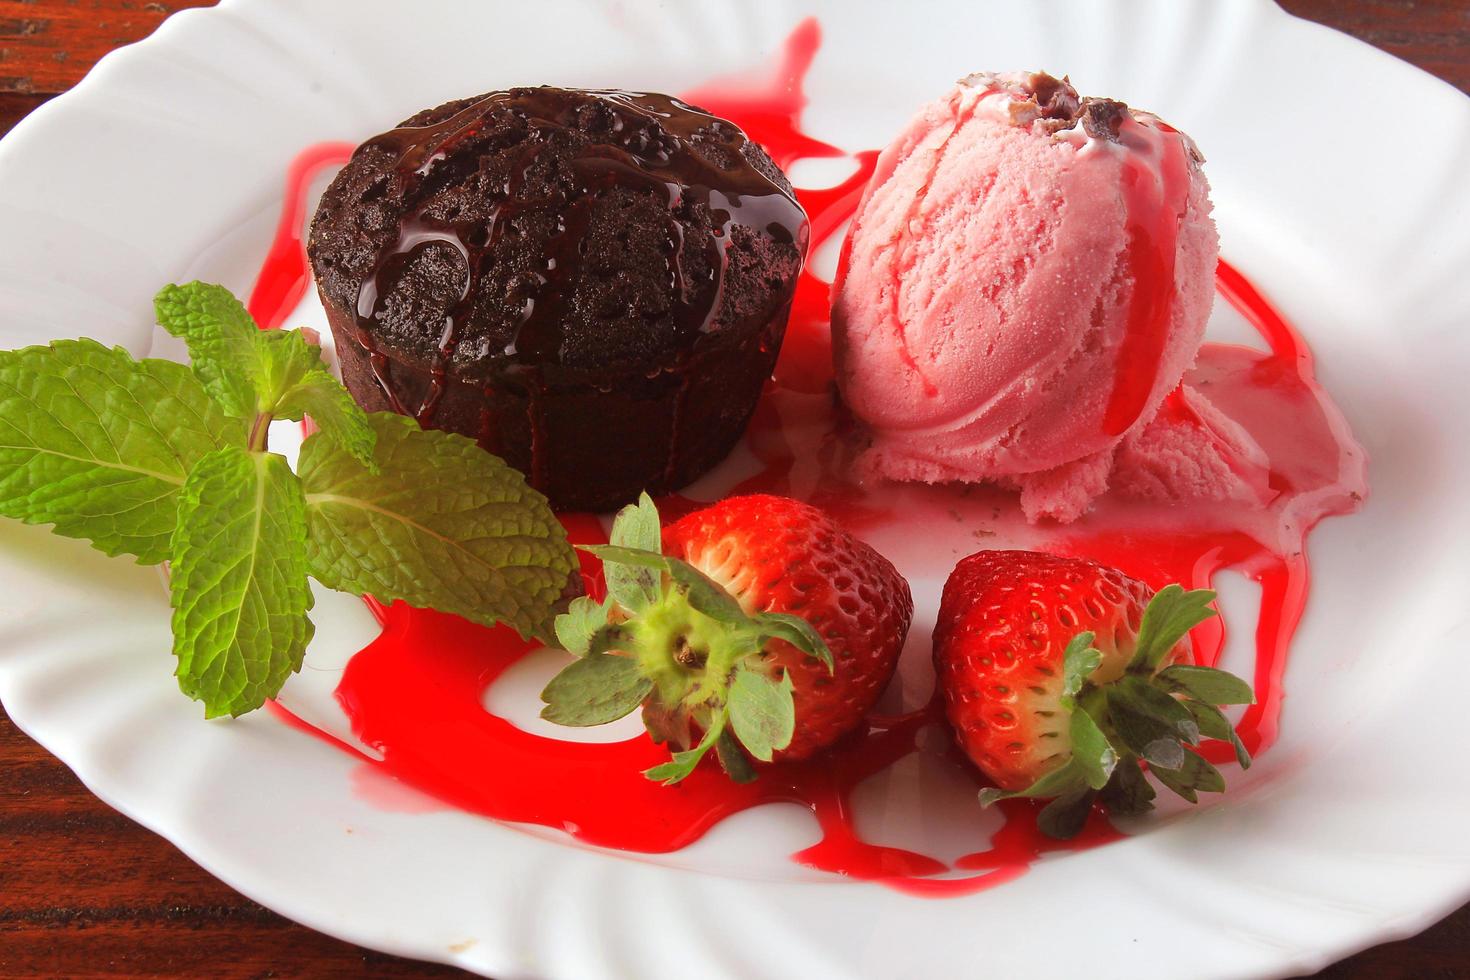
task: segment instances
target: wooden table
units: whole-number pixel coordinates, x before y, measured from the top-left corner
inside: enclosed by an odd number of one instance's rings
[[[345,944],[291,923],[228,889],[161,839],[91,797],[67,768],[15,728],[0,708],[0,977],[168,976],[263,977],[451,977],[459,971],[394,958]],[[0,0],[0,135],[39,104],[71,86],[108,50],[148,35],[171,11],[213,0]],[[1470,0],[1284,0],[1283,6],[1297,14],[1345,30],[1470,91]],[[1418,937],[1369,950],[1320,974],[1332,978],[1470,978],[1470,905]]]

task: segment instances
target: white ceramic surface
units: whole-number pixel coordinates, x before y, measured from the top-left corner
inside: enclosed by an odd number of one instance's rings
[[[815,840],[811,818],[787,806],[742,813],[687,851],[652,858],[587,848],[556,832],[494,823],[442,808],[266,715],[208,724],[172,684],[166,601],[156,574],[13,522],[0,523],[0,697],[14,720],[71,766],[100,797],[160,833],[241,892],[305,924],[355,942],[502,977],[1266,976],[1308,972],[1359,947],[1416,931],[1470,896],[1470,786],[1463,761],[1470,739],[1451,699],[1470,686],[1470,662],[1459,648],[1470,589],[1470,457],[1464,420],[1470,417],[1470,99],[1375,50],[1287,16],[1264,0],[1136,0],[889,3],[824,0],[499,3],[227,0],[217,9],[175,15],[151,40],[108,56],[76,90],[37,111],[0,143],[0,345],[88,334],[144,353],[154,345],[150,297],[162,282],[203,276],[245,290],[270,237],[286,165],[299,148],[324,139],[358,140],[425,105],[507,84],[610,85],[672,91],[767,60],[804,15],[818,15],[826,38],[809,79],[808,131],[852,150],[881,145],[915,106],[971,70],[1041,67],[1070,74],[1082,89],[1151,108],[1191,133],[1206,151],[1225,251],[1303,330],[1319,357],[1320,373],[1372,455],[1373,501],[1359,516],[1328,521],[1312,538],[1317,586],[1285,680],[1290,698],[1279,745],[1222,799],[1117,845],[1043,861],[1019,881],[967,898],[933,902],[804,870],[780,857]],[[284,700],[327,727],[342,728],[329,694],[342,664],[373,632],[355,599],[319,595],[317,641]],[[894,805],[880,782],[862,791],[866,833],[947,853],[976,828],[970,794],[934,786],[924,821]],[[902,687],[919,691],[940,577],[898,539],[877,543],[913,576],[919,610]],[[530,726],[534,689],[555,662],[532,660],[502,696]],[[1249,612],[1253,586],[1228,577],[1223,599]],[[291,322],[321,324],[320,306],[309,300]]]

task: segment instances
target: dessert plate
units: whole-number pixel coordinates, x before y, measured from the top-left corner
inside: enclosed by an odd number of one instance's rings
[[[1062,975],[1086,970],[1132,976],[1268,976],[1309,972],[1357,948],[1416,931],[1470,896],[1470,790],[1457,761],[1470,744],[1450,697],[1470,682],[1456,639],[1467,623],[1470,451],[1466,444],[1470,239],[1470,100],[1376,50],[1287,16],[1265,0],[1121,0],[1093,3],[854,5],[831,0],[483,4],[432,0],[404,7],[351,0],[226,0],[219,8],[176,15],[152,39],[108,57],[77,89],[28,117],[0,146],[0,336],[6,348],[80,334],[158,354],[150,298],[161,283],[204,277],[246,294],[273,236],[287,167],[302,149],[325,140],[357,141],[426,105],[508,84],[545,82],[677,92],[768,64],[797,25],[815,15],[824,39],[807,79],[806,132],[851,151],[884,145],[914,108],[972,69],[1038,68],[1069,73],[1082,89],[1145,106],[1187,130],[1206,151],[1225,257],[1267,294],[1313,344],[1321,378],[1373,458],[1373,500],[1358,516],[1328,521],[1312,536],[1314,591],[1283,682],[1289,698],[1278,743],[1220,799],[1103,848],[1051,855],[1001,886],[942,901],[813,871],[786,858],[816,840],[810,813],[778,804],[740,813],[682,852],[640,856],[586,846],[559,831],[493,822],[443,806],[271,713],[207,724],[170,678],[167,601],[156,574],[31,527],[0,523],[0,697],[14,720],[71,766],[100,797],[161,834],[238,890],[298,921],[353,942],[502,977]],[[859,792],[866,836],[953,857],[980,825],[972,794],[902,764]],[[378,629],[357,599],[319,593],[316,642],[282,702],[322,731],[352,738],[330,695],[345,663]],[[918,609],[899,694],[922,698],[929,685],[926,644],[944,571],[970,544],[936,532],[889,543],[913,585]],[[493,708],[535,731],[535,692],[557,664],[551,655],[529,658],[492,691]],[[792,172],[801,186],[840,182],[854,164],[838,160]],[[1222,599],[1248,614],[1256,585],[1227,575]],[[1225,665],[1250,656],[1248,620],[1235,620]],[[321,308],[309,298],[287,323],[323,326]],[[1240,327],[1223,308],[1210,328],[1219,337]],[[704,489],[738,478],[738,458]],[[623,739],[627,727],[586,737]]]

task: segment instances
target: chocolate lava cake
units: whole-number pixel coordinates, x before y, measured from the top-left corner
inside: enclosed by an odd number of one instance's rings
[[[717,464],[737,442],[776,360],[808,239],[807,222],[787,180],[764,151],[731,123],[664,95],[539,87],[496,92],[427,109],[359,147],[322,197],[307,247],[348,389],[365,408],[410,414],[425,426],[463,433],[520,469],[560,509],[608,510],[649,492],[678,489]]]

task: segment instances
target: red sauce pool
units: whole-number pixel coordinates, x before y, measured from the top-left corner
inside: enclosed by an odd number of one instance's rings
[[[677,788],[660,787],[640,775],[668,754],[645,737],[605,744],[565,742],[528,733],[484,709],[485,692],[531,648],[508,630],[486,629],[442,613],[369,603],[383,626],[380,637],[350,660],[336,693],[357,737],[383,756],[363,763],[452,805],[491,818],[555,827],[589,843],[644,853],[681,849],[736,812],[770,802],[794,803],[812,811],[821,840],[791,857],[804,865],[929,897],[963,895],[1012,880],[1046,852],[1094,847],[1120,837],[1099,811],[1076,840],[1060,844],[1039,834],[1029,801],[1002,803],[1003,824],[984,848],[951,861],[866,840],[855,827],[853,797],[860,784],[922,748],[927,735],[944,736],[940,714],[931,706],[892,717],[878,717],[833,750],[805,763],[768,767],[752,785],[734,785],[714,766],[703,766]],[[1209,385],[1210,399],[1258,441],[1271,459],[1270,484],[1277,497],[1266,507],[1144,508],[1108,500],[1073,526],[1022,528],[1030,547],[1098,558],[1158,586],[1174,581],[1204,588],[1224,569],[1235,569],[1261,584],[1254,682],[1258,697],[1239,725],[1242,738],[1256,755],[1270,748],[1279,727],[1287,651],[1310,592],[1306,535],[1323,516],[1355,510],[1365,491],[1363,457],[1338,411],[1314,380],[1311,357],[1300,337],[1240,273],[1221,262],[1218,292],[1259,331],[1268,350],[1206,344],[1188,382]],[[957,519],[979,540],[991,532],[974,521],[976,502],[964,488],[864,488],[846,481],[841,421],[827,393],[831,379],[828,285],[808,270],[801,277],[780,365],[747,436],[758,471],[735,489],[787,493],[820,503],[865,537],[897,530],[911,537],[953,538]],[[712,85],[686,98],[740,124],[785,168],[801,158],[844,156],[844,151],[801,134],[802,81],[820,46],[818,24],[810,19],[795,29],[773,74],[764,85]],[[326,144],[307,150],[291,168],[280,226],[249,303],[261,326],[276,327],[299,301],[309,281],[301,244],[308,186],[316,173],[349,157],[350,145]],[[855,208],[878,155],[872,151],[855,154],[856,172],[837,187],[797,191],[812,221],[813,249],[836,232]],[[1224,646],[1225,618],[1201,626],[1194,636],[1200,660],[1212,664]],[[601,540],[602,524],[592,516],[568,514],[563,518],[576,541]],[[980,508],[1003,524],[1015,501],[983,494]],[[939,764],[980,784],[962,760],[938,752]],[[699,505],[691,499],[666,500],[665,517]],[[891,493],[905,494],[903,528],[896,527]],[[1220,763],[1234,757],[1225,746],[1206,745],[1206,755]],[[1150,342],[1149,313],[1138,313],[1140,344]],[[599,572],[584,566],[590,591],[600,591]]]

